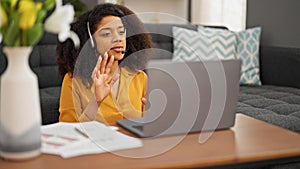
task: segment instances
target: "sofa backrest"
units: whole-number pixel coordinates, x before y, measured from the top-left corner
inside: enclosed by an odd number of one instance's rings
[[[163,24],[165,23],[156,24],[146,23],[145,26],[151,35],[154,46],[157,50],[155,52],[152,58],[153,59],[172,59],[173,47],[173,42],[172,27],[175,27],[173,26],[189,29],[196,31],[197,31],[197,25],[189,24]],[[202,26],[214,28],[229,29],[223,26],[206,26],[204,25]]]
[[[7,60],[4,54],[3,53],[3,47],[4,46],[0,45],[0,75],[2,75],[2,74],[5,70],[7,66]]]
[[[261,47],[260,52],[260,71],[261,79],[263,84],[287,86],[300,88],[300,66],[300,49],[275,47]],[[29,61],[33,71],[37,74],[39,81],[40,88],[55,87],[61,86],[61,79],[58,74],[58,67],[56,64],[56,50],[57,36],[52,34],[45,33],[45,34],[39,44],[35,46],[31,55]],[[155,49],[156,49],[152,59],[172,59],[173,47],[172,27],[175,26],[196,30],[196,25],[186,24],[187,25],[177,24],[145,24],[146,28],[150,32]],[[6,58],[2,50],[3,46],[0,45],[0,76],[5,71],[7,63]]]
[[[280,47],[260,46],[260,75],[262,83],[268,85],[275,85],[295,87],[300,88],[300,49],[294,48]],[[196,25],[186,24],[187,25],[173,24],[145,24],[146,27],[151,35],[154,47],[158,49],[154,52],[152,59],[172,59],[173,47],[172,27],[174,26],[181,27],[193,30],[197,29]],[[226,29],[228,28],[222,26],[207,26],[210,27]]]
[[[300,49],[298,48],[279,47],[271,46],[261,46],[260,49],[260,72],[262,83],[262,84],[269,85],[287,86],[292,87],[300,88]]]
[[[153,24],[147,23],[149,24],[145,24],[146,29],[148,30],[151,35],[153,44],[156,49],[153,55],[153,58],[151,59],[170,59],[172,58],[173,48],[173,44],[172,27],[175,26],[189,29],[193,30],[197,30],[197,28],[195,25],[189,24]]]

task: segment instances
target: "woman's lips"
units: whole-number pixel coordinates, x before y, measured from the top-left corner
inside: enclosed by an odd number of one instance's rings
[[[109,49],[112,50],[118,53],[120,53],[124,51],[122,47],[116,47]]]

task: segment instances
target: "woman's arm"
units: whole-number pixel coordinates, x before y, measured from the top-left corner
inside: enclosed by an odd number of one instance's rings
[[[72,78],[70,74],[66,74],[63,81],[61,94],[60,101],[60,106],[59,110],[60,114],[59,121],[70,122],[89,121],[94,120],[98,111],[99,106],[103,100],[109,93],[113,84],[114,84],[118,75],[113,75],[115,74],[111,72],[112,68],[111,69],[114,58],[112,55],[108,61],[108,56],[106,53],[103,60],[99,57],[98,61],[92,74],[92,78],[94,83],[95,89],[95,94],[84,100],[89,100],[87,106],[83,105],[83,101],[82,97],[87,97],[88,94],[83,92],[80,88],[80,80]]]

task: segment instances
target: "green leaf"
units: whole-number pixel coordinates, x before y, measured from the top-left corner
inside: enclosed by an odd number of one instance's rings
[[[43,8],[47,10],[48,11],[54,8],[54,7],[56,3],[56,1],[54,0],[45,0],[45,2],[43,4]]]
[[[21,46],[27,46],[27,35],[26,31],[22,31],[21,29]]]
[[[40,22],[39,24],[36,24],[32,27],[26,30],[27,40],[27,45],[30,46],[37,44],[41,38],[43,34],[43,26]]]
[[[7,0],[1,0],[0,3],[0,5],[2,8],[6,13],[8,15],[10,8],[10,2]]]
[[[36,23],[42,23],[43,21],[43,20],[47,14],[46,10],[41,9],[38,13],[38,14],[37,18]]]
[[[9,24],[3,36],[3,41],[5,45],[10,46],[14,46],[14,45],[16,41],[20,35],[20,30],[18,24],[18,22],[20,15],[18,12],[14,12],[13,14],[12,12],[11,21],[10,20]]]
[[[15,43],[14,42],[13,46],[21,46],[21,35],[20,35],[18,36],[17,37]]]

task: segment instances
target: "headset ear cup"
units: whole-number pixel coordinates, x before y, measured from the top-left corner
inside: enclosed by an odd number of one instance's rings
[[[87,28],[90,39],[91,43],[91,45],[94,49],[95,46],[92,35],[91,34],[89,24],[89,20],[87,23]]]

